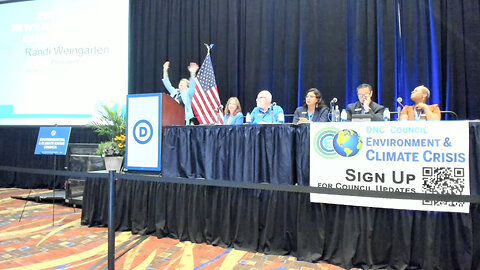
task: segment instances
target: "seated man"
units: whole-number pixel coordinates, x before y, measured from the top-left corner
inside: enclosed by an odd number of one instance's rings
[[[266,90],[263,90],[258,93],[256,101],[258,106],[254,108],[251,113],[251,124],[275,123],[284,123],[284,113],[282,108],[271,103],[272,99],[272,96],[270,92]]]
[[[376,103],[371,100],[373,93],[372,87],[368,84],[362,84],[357,87],[357,92],[358,102],[347,105],[346,113],[347,111],[347,118],[350,122],[352,119],[352,114],[361,114],[368,115],[372,121],[382,121],[383,119],[384,106],[380,105]]]

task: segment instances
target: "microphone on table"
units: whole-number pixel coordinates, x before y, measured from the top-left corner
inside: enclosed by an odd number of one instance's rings
[[[274,123],[274,116],[273,107],[277,105],[276,102],[272,102],[270,106],[271,110],[271,122]]]
[[[216,114],[216,119],[215,124],[218,124],[216,125],[220,124],[220,112],[223,108],[223,105],[220,104],[215,110]]]
[[[329,119],[332,120],[333,118],[334,107],[337,102],[338,101],[336,97],[334,97],[330,102],[330,106]]]
[[[397,101],[397,103],[401,106],[397,106],[397,116],[398,120],[400,118],[400,114],[402,109],[403,108],[405,107],[402,102],[404,100],[400,97],[398,97],[396,101]]]
[[[335,96],[330,102],[330,111],[333,111],[334,106],[337,102],[337,98]]]

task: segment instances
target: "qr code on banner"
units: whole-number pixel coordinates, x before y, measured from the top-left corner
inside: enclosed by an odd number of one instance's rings
[[[439,194],[447,194],[462,195],[465,185],[465,181],[464,168],[440,167],[423,167],[423,171],[422,174],[423,178],[423,182],[422,189],[424,193]],[[428,201],[424,200],[422,204],[426,205],[439,206],[444,205],[449,206],[460,207],[465,204],[462,202]]]

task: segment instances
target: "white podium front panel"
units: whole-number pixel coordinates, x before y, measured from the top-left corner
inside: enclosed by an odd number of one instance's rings
[[[128,170],[136,170],[161,171],[161,94],[137,94],[127,96],[127,140],[126,161],[125,168]]]

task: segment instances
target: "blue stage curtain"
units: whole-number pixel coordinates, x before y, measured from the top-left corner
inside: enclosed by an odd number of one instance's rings
[[[395,31],[396,27],[395,18],[395,1],[390,0],[366,1],[347,0],[346,29],[346,41],[347,45],[346,54],[345,92],[346,100],[344,105],[358,101],[356,87],[362,83],[367,83],[373,86],[374,93],[373,100],[390,108],[391,111],[395,111],[396,106],[395,101],[395,88],[396,74],[393,72],[395,64]]]
[[[373,99],[395,111],[397,106],[395,99],[401,97],[410,104],[410,92],[416,86],[423,84],[432,91],[431,103],[438,103],[443,110],[455,110],[461,119],[471,119],[480,118],[478,87],[480,83],[480,32],[480,3],[476,1],[454,0],[311,0],[302,1],[270,0],[223,1],[209,0],[190,1],[154,0],[141,1],[133,0],[131,4],[131,39],[129,88],[131,93],[143,93],[166,91],[161,83],[163,61],[171,61],[170,77],[175,84],[180,78],[189,76],[186,67],[190,61],[201,62],[207,53],[203,43],[214,43],[215,47],[211,53],[221,100],[225,102],[229,96],[238,96],[244,111],[251,111],[255,105],[255,97],[260,89],[272,90],[274,100],[283,107],[286,113],[292,113],[296,107],[303,103],[306,90],[312,87],[319,88],[327,101],[337,96],[341,108],[356,100],[355,87],[361,83],[370,83],[376,91]]]

